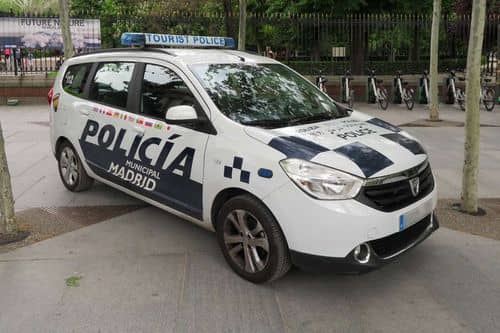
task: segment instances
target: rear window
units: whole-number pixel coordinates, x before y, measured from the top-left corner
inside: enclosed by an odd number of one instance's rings
[[[90,98],[95,101],[108,105],[120,108],[125,109],[127,105],[128,91],[129,85],[131,81],[134,68],[134,63],[115,62],[111,63],[100,63],[94,77],[90,94]]]
[[[90,70],[92,65],[90,62],[86,64],[81,64],[69,66],[64,75],[62,83],[63,89],[67,93],[81,97],[83,96],[84,90]]]

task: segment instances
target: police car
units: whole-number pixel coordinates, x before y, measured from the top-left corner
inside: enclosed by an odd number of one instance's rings
[[[335,270],[343,272],[364,272],[381,266],[418,244],[439,227],[434,212],[437,196],[435,183],[426,152],[414,137],[385,121],[346,108],[331,99],[298,73],[272,59],[231,49],[235,42],[230,38],[139,33],[124,33],[122,43],[132,47],[76,56],[63,63],[49,96],[52,150],[57,160],[62,182],[68,190],[77,192],[89,189],[95,179],[215,232],[223,255],[233,270],[247,280],[258,283],[278,279],[294,265],[309,270]]]

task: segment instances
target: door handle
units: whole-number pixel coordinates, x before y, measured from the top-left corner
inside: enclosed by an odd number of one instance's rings
[[[138,133],[138,135],[143,136],[145,132],[145,129],[142,127],[138,126],[134,126],[133,129],[134,131]]]
[[[89,115],[89,110],[81,108],[79,110],[82,115],[87,116]]]

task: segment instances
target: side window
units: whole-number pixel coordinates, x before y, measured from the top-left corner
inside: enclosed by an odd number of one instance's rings
[[[181,78],[171,70],[167,68],[155,65],[147,64],[145,67],[144,76],[141,94],[141,106],[140,113],[146,115],[164,120],[166,112],[170,107],[180,105],[189,105],[194,107],[199,110],[197,103],[195,98]]]
[[[134,63],[112,62],[114,63],[100,63],[94,77],[90,94],[90,98],[95,101],[112,106],[120,108],[127,108],[128,88],[133,75]]]
[[[93,63],[88,63],[82,64],[75,65],[68,67],[62,81],[63,90],[70,94],[82,97],[92,64]]]

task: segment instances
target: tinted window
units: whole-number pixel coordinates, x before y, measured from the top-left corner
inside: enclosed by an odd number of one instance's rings
[[[171,106],[184,105],[196,106],[196,100],[188,88],[179,76],[172,71],[164,67],[153,65],[146,65],[145,68],[143,84],[141,96],[141,113],[164,120],[166,112]]]
[[[90,95],[93,100],[109,105],[121,108],[126,108],[128,95],[128,89],[132,76],[134,67],[134,63],[115,63],[100,63],[94,78]]]
[[[83,93],[92,64],[88,63],[89,64],[82,64],[70,66],[67,70],[63,78],[62,84],[64,91],[71,94],[82,97]]]

